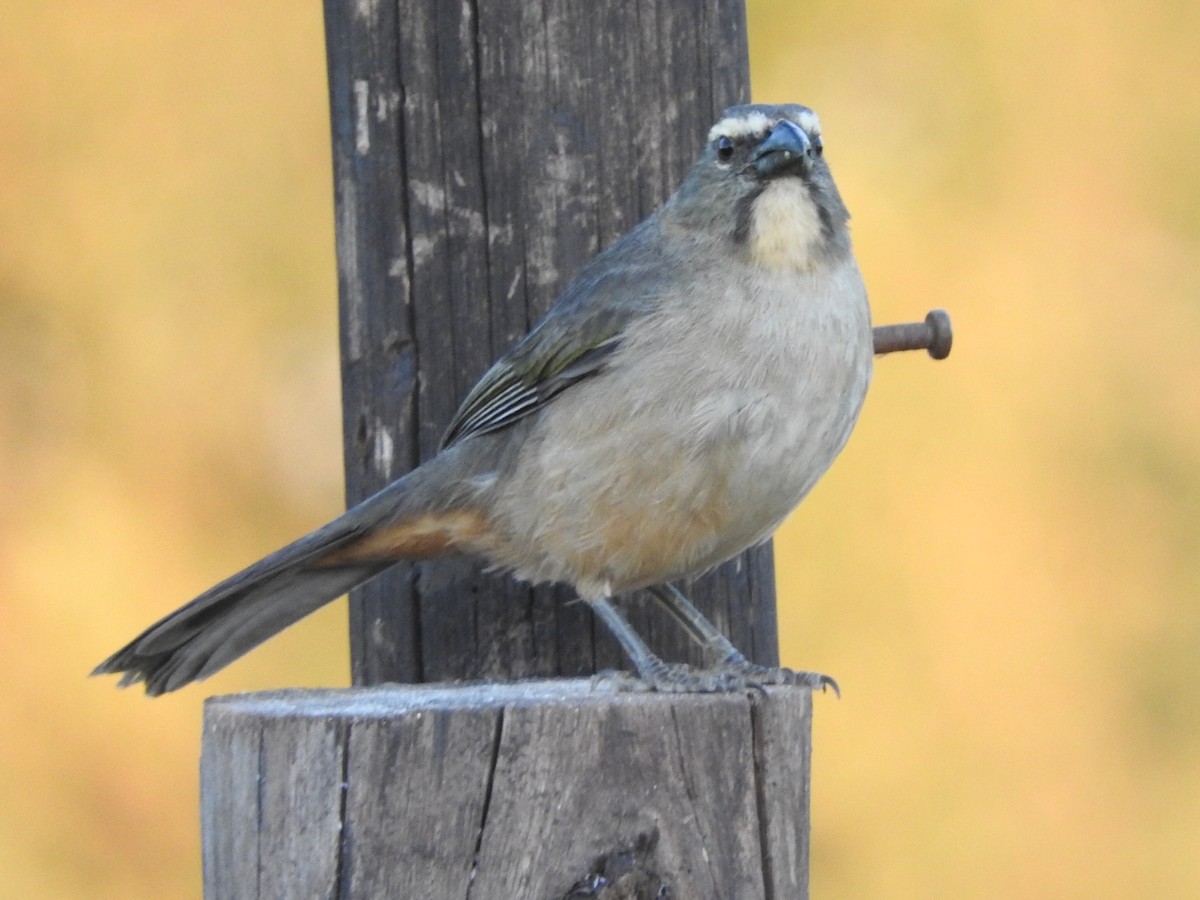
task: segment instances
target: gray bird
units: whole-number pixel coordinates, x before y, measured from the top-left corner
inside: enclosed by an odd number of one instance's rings
[[[96,668],[95,673],[124,673],[121,686],[144,681],[148,695],[160,695],[212,674],[279,631],[401,560],[425,559],[456,553],[475,555],[522,580],[571,584],[620,643],[645,687],[660,690],[723,690],[757,682],[837,686],[827,676],[752,665],[670,582],[703,572],[769,538],[840,453],[857,419],[872,371],[873,341],[866,291],[851,248],[847,211],[825,163],[818,116],[803,105],[730,107],[710,131],[702,153],[679,189],[662,208],[587,263],[540,323],[482,376],[452,420],[438,455],[324,526],[244,569],[152,626]],[[646,587],[708,652],[714,666],[695,670],[659,660],[612,604],[612,596]]]

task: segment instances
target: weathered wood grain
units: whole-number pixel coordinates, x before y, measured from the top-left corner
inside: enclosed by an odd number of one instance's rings
[[[336,203],[347,499],[355,503],[433,454],[445,425],[474,380],[537,320],[584,261],[657,207],[682,179],[713,119],[725,106],[749,97],[744,0],[547,0],[367,1],[325,0]],[[562,588],[530,589],[458,561],[396,568],[352,595],[351,630],[354,683],[581,674],[625,664],[614,644]],[[753,660],[778,663],[770,548],[752,550],[690,588],[691,596]],[[671,623],[645,603],[633,602],[630,618],[666,658],[699,662],[695,650]]]
[[[206,706],[203,763],[205,895],[210,898],[420,898],[424,900],[553,900],[619,895],[680,900],[793,900],[807,896],[807,826],[811,696],[802,688],[772,688],[761,694],[686,695],[614,694],[593,690],[585,679],[474,686],[393,686],[332,691],[286,691],[216,698]],[[616,893],[621,880],[640,885],[640,892]]]
[[[206,842],[204,847],[205,897],[220,900],[248,897],[337,897],[342,869],[338,841],[341,828],[341,790],[344,761],[344,725],[335,719],[293,719],[265,718],[247,730],[238,716],[227,714],[217,703],[206,712],[201,765],[202,821]]]

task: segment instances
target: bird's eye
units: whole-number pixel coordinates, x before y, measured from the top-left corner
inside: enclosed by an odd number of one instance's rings
[[[728,162],[732,157],[734,153],[734,142],[727,136],[720,136],[715,140],[714,145],[717,159],[722,162]]]
[[[823,144],[821,138],[818,136],[814,136],[811,140],[811,152],[814,158],[820,158],[823,154]]]

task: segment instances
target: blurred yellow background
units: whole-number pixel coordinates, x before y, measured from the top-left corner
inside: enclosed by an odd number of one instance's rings
[[[919,318],[933,305],[952,310],[957,347],[945,364],[914,354],[881,360],[862,421],[845,454],[777,540],[784,661],[836,674],[845,699],[818,698],[815,743],[814,897],[1200,897],[1200,525],[1200,4],[750,1],[754,98],[808,102],[822,114],[828,154],[854,218],[856,243],[879,323]],[[331,186],[323,37],[318,3],[18,2],[7,4],[0,43],[0,894],[6,897],[150,898],[199,896],[197,768],[201,701],[207,694],[288,684],[343,684],[348,676],[343,602],[295,628],[207,683],[154,702],[84,677],[90,667],[147,622],[257,556],[330,517],[342,507]]]

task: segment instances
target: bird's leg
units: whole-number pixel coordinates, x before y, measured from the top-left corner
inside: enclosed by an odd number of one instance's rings
[[[619,644],[635,668],[639,680],[631,684],[616,682],[618,689],[643,690],[666,692],[718,692],[736,690],[746,687],[747,679],[736,671],[727,669],[697,670],[682,664],[668,664],[655,654],[614,606],[608,598],[597,598],[586,601]]]
[[[727,637],[700,612],[682,592],[671,583],[651,586],[648,591],[707,655],[719,665],[729,664],[740,665],[748,662]]]
[[[835,680],[829,676],[818,673],[795,671],[780,667],[769,667],[750,662],[700,610],[674,584],[666,583],[647,589],[660,604],[681,626],[715,661],[714,672],[727,672],[742,676],[749,684],[797,684],[824,691],[829,686],[840,697],[840,691]]]

